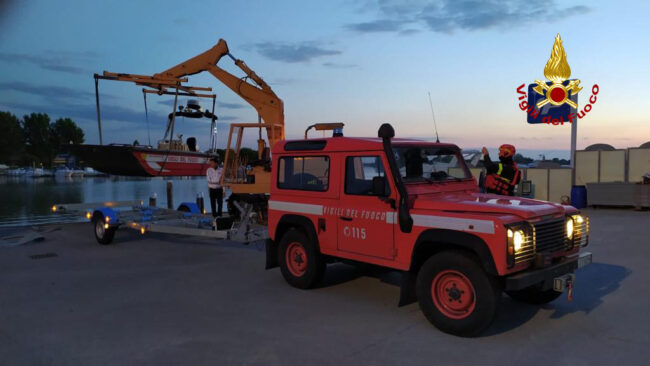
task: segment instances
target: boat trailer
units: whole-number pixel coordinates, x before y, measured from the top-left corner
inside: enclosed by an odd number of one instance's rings
[[[119,229],[125,228],[139,231],[143,235],[149,232],[205,237],[235,241],[246,244],[254,241],[268,239],[267,227],[257,223],[257,215],[253,209],[253,205],[244,204],[236,206],[240,213],[241,220],[236,222],[227,216],[215,219],[211,216],[202,213],[197,204],[193,202],[182,202],[176,210],[152,206],[144,206],[142,199],[134,201],[111,201],[95,203],[54,204],[51,210],[56,213],[73,213],[82,215],[89,221],[93,223],[95,236],[98,242],[105,245],[112,243],[115,232]]]

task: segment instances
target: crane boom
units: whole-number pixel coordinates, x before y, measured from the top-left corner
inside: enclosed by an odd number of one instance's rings
[[[226,41],[221,38],[217,44],[210,49],[152,77],[156,79],[176,79],[206,71],[212,75],[256,109],[265,126],[271,147],[279,140],[284,139],[284,111],[283,102],[275,93],[270,86],[241,60],[235,58],[230,54]],[[221,58],[227,55],[232,58],[235,64],[246,74],[246,78],[239,78],[216,65]],[[249,83],[246,79],[251,79],[255,84]]]
[[[103,79],[127,81],[150,88],[142,91],[146,93],[169,94],[202,97],[197,91],[211,91],[211,88],[184,85],[188,80],[187,76],[208,72],[257,110],[259,120],[253,123],[230,123],[230,130],[223,160],[224,168],[222,183],[229,187],[232,193],[230,200],[246,195],[264,195],[270,193],[270,148],[285,138],[284,123],[284,103],[275,93],[270,86],[241,60],[230,55],[226,40],[220,39],[214,46],[206,51],[164,71],[150,76],[144,75],[105,72],[102,76],[96,74],[95,79]],[[243,132],[249,128],[258,130],[258,160],[250,160],[241,154]],[[238,68],[244,72],[245,77],[238,77],[227,71],[217,65],[224,56],[230,57]],[[262,135],[262,128],[267,131],[268,147]],[[245,175],[240,174],[245,166]]]

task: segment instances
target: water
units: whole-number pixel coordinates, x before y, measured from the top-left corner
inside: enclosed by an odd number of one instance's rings
[[[161,207],[167,207],[166,190],[166,181],[173,181],[173,202],[176,208],[183,201],[195,202],[197,193],[203,192],[206,207],[209,211],[208,189],[205,177],[172,177],[164,178],[160,177],[152,178],[116,177],[112,176],[104,177],[60,178],[50,177],[46,178],[14,177],[0,176],[0,227],[17,226],[25,226],[52,223],[83,221],[82,217],[72,214],[55,214],[51,212],[51,207],[55,204],[66,203],[91,203],[107,201],[142,200],[147,203],[151,194],[155,192],[157,196],[157,205]]]

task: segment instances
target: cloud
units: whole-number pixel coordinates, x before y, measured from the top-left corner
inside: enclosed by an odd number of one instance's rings
[[[404,35],[414,34],[419,30],[414,27],[423,27],[433,32],[446,33],[452,33],[458,30],[470,31],[488,29],[507,29],[533,23],[549,23],[569,17],[586,13],[590,11],[589,7],[581,5],[563,8],[557,5],[554,1],[538,2],[532,2],[525,0],[415,0],[408,1],[389,0],[377,0],[375,10],[378,19],[345,25],[347,29],[362,33],[385,32],[394,32]]]
[[[233,103],[221,102],[217,101],[217,106],[221,108],[228,109],[243,109],[248,107],[249,106],[244,104],[238,103]]]
[[[173,23],[175,24],[182,25],[189,25],[193,23],[193,22],[190,18],[184,17],[178,17],[173,19]]]
[[[343,52],[339,50],[328,49],[321,46],[316,42],[285,43],[277,42],[266,42],[264,43],[258,43],[254,46],[258,53],[267,58],[276,61],[291,63],[295,63],[308,62],[316,58],[327,56],[339,55]]]
[[[33,84],[17,82],[2,82],[0,85],[0,91],[9,91],[20,92],[40,96],[45,98],[58,99],[78,99],[89,98],[95,94],[61,86],[38,86]]]
[[[69,117],[79,124],[83,128],[86,135],[94,138],[97,134],[97,118],[94,98],[90,98],[86,104],[78,101],[57,100],[51,99],[41,103],[18,101],[0,101],[0,110],[8,110],[18,115],[33,113],[48,113],[53,120],[62,117]],[[101,112],[102,128],[104,132],[104,142],[129,142],[136,138],[143,142],[147,134],[147,120],[143,109],[134,109],[111,102],[101,104]],[[210,123],[208,119],[177,118],[175,134],[182,133],[185,137],[195,136],[205,139],[209,134]],[[152,138],[158,138],[164,131],[170,110],[166,109],[161,111],[150,107],[148,112],[149,128]],[[230,122],[241,118],[235,116],[228,115],[219,117],[217,128],[222,132],[228,130]]]
[[[218,120],[221,121],[233,121],[240,120],[241,118],[237,116],[225,115],[223,116],[218,116]]]
[[[346,26],[349,29],[354,31],[367,33],[374,32],[392,32],[399,31],[406,22],[402,21],[393,20],[387,19],[378,19],[373,21],[350,24]]]
[[[399,32],[398,34],[402,36],[409,36],[414,34],[419,33],[422,31],[418,29],[405,29],[400,31]]]
[[[279,86],[282,85],[288,85],[297,83],[301,80],[300,79],[294,78],[279,78],[268,81],[268,84],[273,85]]]
[[[174,99],[166,99],[168,100],[157,101],[157,103],[162,105],[169,106],[173,106],[174,104]],[[189,98],[181,97],[179,97],[177,102],[177,106],[185,106]]]
[[[46,99],[59,101],[69,99],[94,101],[94,92],[92,92],[55,85],[38,85],[21,82],[0,82],[0,91],[5,91],[20,92],[42,97]],[[115,100],[115,96],[105,93],[101,94],[101,99]]]
[[[73,63],[81,61],[86,62],[90,60],[98,58],[98,54],[91,51],[78,52],[62,51],[48,51],[43,55],[38,55],[19,53],[4,52],[0,53],[0,61],[8,63],[22,64],[26,63],[35,65],[45,70],[74,74],[88,74],[93,73],[89,70],[81,67],[74,66]]]
[[[358,68],[358,65],[356,64],[340,63],[326,62],[322,64],[324,65],[323,66],[330,68],[343,69]]]
[[[82,105],[78,104],[67,104],[39,105],[20,103],[2,103],[8,106],[28,111],[41,112],[66,117],[93,120],[97,118],[95,104]],[[138,111],[118,105],[108,104],[101,104],[101,115],[102,121],[115,121],[126,122],[136,124],[145,123],[145,115],[144,110]],[[167,121],[167,115],[154,111],[149,111],[149,121]]]

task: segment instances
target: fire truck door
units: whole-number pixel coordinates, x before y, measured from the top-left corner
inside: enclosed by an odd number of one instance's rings
[[[385,258],[394,258],[394,242],[393,237],[395,210],[388,202],[388,198],[395,195],[386,176],[386,162],[381,154],[373,155],[367,153],[347,154],[344,158],[345,172],[342,192],[340,196],[338,214],[338,250],[376,257]],[[373,188],[373,181],[374,177],[385,177],[385,190],[383,195],[377,193]]]

